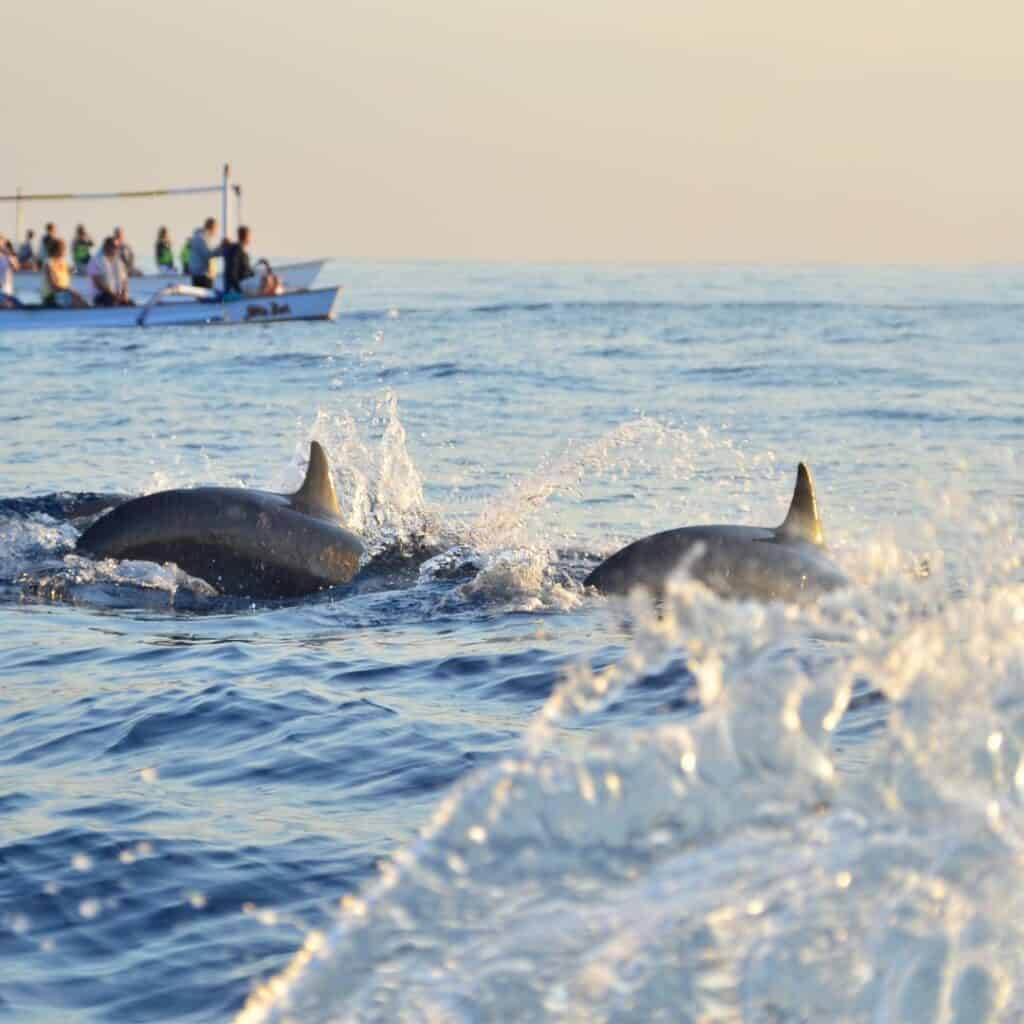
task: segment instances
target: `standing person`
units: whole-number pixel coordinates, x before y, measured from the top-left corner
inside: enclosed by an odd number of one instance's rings
[[[76,229],[72,244],[72,259],[76,273],[84,274],[91,257],[91,253],[94,243],[83,224],[78,224]]]
[[[118,226],[114,228],[112,237],[120,259],[128,276],[142,276],[142,272],[136,268],[134,251],[131,245],[127,242],[122,228]]]
[[[251,236],[250,229],[246,226],[240,226],[238,233],[238,242],[233,244],[229,243],[224,243],[224,290],[226,295],[241,295],[243,291],[243,282],[247,279],[255,276],[248,252],[248,248]]]
[[[19,248],[17,254],[17,258],[21,269],[29,271],[38,269],[38,265],[35,258],[34,245],[35,233],[33,229],[28,229],[24,239]]]
[[[83,298],[71,288],[71,268],[66,256],[67,247],[64,239],[54,238],[51,243],[50,254],[43,266],[41,282],[41,295],[42,305],[55,308],[83,307],[87,305]]]
[[[133,305],[128,295],[128,283],[127,274],[118,252],[118,248],[112,237],[108,237],[94,254],[89,263],[88,272],[93,291],[93,305],[100,306]]]
[[[57,238],[56,227],[53,222],[48,222],[45,229],[45,233],[41,240],[37,259],[40,270],[50,255],[51,247]]]
[[[166,225],[159,228],[155,246],[155,260],[159,272],[174,273],[175,267],[172,243]]]
[[[13,246],[9,240],[0,235],[0,308],[7,308],[14,305],[14,283],[13,272],[20,269],[20,262],[15,254]]]
[[[217,229],[218,223],[215,217],[208,217],[201,228],[197,228],[192,236],[189,264],[189,270],[192,276],[192,285],[199,287],[212,288],[215,268],[210,265],[214,257],[221,256],[224,251],[224,242],[213,249],[213,242]]]

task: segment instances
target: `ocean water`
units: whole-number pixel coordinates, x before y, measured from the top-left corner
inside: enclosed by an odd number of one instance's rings
[[[20,1022],[523,1021],[966,1022],[1024,1020],[1024,570],[1022,566],[1024,273],[1019,269],[335,265],[328,274],[349,289],[337,323],[0,336],[0,1019]],[[311,438],[326,445],[344,512],[380,568],[362,585],[285,603],[222,598],[172,566],[94,561],[73,554],[80,495],[210,483],[284,489],[298,485]],[[778,523],[785,513],[798,459],[813,467],[829,548],[854,585],[804,608],[724,601],[680,575],[660,607],[585,594],[579,581],[606,553],[653,530],[700,522]]]

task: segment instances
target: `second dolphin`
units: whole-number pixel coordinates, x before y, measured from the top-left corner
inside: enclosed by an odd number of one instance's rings
[[[827,555],[812,477],[804,463],[799,464],[793,497],[786,519],[777,529],[724,525],[693,526],[665,531],[636,541],[609,557],[585,579],[584,584],[607,594],[625,594],[638,587],[660,596],[664,592],[666,579],[690,556],[689,573],[720,596],[805,603],[823,593],[849,584],[845,576]]]

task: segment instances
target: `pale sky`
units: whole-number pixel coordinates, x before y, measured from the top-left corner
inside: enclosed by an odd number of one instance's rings
[[[254,226],[257,251],[275,256],[563,261],[946,262],[1020,261],[1024,252],[1024,58],[1024,7],[1019,0],[633,0],[451,0],[353,3],[349,0],[54,0],[5,4],[3,19],[3,129],[0,133],[0,192],[145,188],[215,182],[226,159],[246,190],[245,219]],[[85,204],[27,208],[33,226],[54,218],[66,236],[80,219],[97,235],[122,222],[148,259],[157,224],[168,223],[177,241],[218,203],[189,199],[146,205]],[[13,207],[0,208],[0,233],[13,233]]]

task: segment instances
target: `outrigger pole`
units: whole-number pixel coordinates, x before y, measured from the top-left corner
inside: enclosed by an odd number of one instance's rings
[[[226,163],[223,165],[222,182],[222,234],[225,238],[229,236],[229,203],[230,177],[230,165]]]

